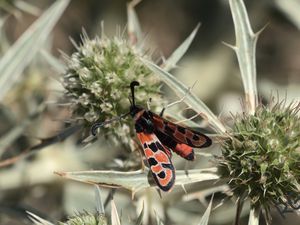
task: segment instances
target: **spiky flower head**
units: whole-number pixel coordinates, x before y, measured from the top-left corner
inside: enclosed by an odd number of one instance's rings
[[[68,221],[64,222],[60,222],[59,225],[80,225],[84,224],[93,225],[107,225],[107,220],[105,216],[100,214],[101,215],[94,215],[90,213],[81,213],[83,214],[79,214],[73,217],[68,219]]]
[[[244,195],[250,199],[252,207],[260,207],[264,208],[269,218],[270,206],[281,204],[293,209],[290,199],[295,200],[300,197],[300,119],[298,113],[300,109],[300,105],[295,106],[291,106],[284,108],[281,104],[277,104],[270,108],[262,106],[258,107],[254,115],[245,114],[237,116],[234,120],[234,124],[231,138],[221,144],[223,153],[220,159],[220,164],[219,168],[223,178],[228,178],[230,186],[236,196],[242,196]]]
[[[96,38],[91,40],[85,34],[82,46],[77,46],[77,50],[68,60],[68,67],[64,77],[64,86],[66,90],[66,94],[72,102],[72,111],[74,118],[84,123],[87,133],[93,123],[106,121],[128,112],[130,104],[129,99],[130,94],[129,85],[133,80],[137,80],[143,85],[137,89],[136,98],[138,102],[146,103],[150,97],[159,101],[159,81],[152,75],[150,70],[142,64],[141,58],[145,58],[149,60],[149,57],[144,52],[121,37],[116,36],[111,39],[105,36]],[[105,125],[101,130],[102,134],[115,140],[121,141],[124,144],[130,145],[133,133],[133,127],[132,122],[127,118],[124,120]],[[155,100],[153,107],[158,103]]]

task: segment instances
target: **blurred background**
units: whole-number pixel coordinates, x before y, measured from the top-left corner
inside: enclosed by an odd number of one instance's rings
[[[2,100],[0,107],[0,155],[1,161],[18,155],[30,147],[38,143],[41,138],[51,137],[64,129],[69,113],[65,107],[55,104],[62,98],[61,69],[50,60],[59,60],[63,66],[64,62],[61,52],[70,55],[76,50],[70,40],[70,36],[77,44],[81,42],[80,35],[84,28],[91,39],[100,34],[102,20],[104,21],[105,33],[113,37],[119,28],[126,29],[127,19],[127,2],[119,0],[92,0],[86,1],[72,0],[49,36],[43,49],[26,68]],[[155,54],[167,57],[173,52],[200,22],[201,26],[189,50],[180,62],[179,67],[171,72],[187,85],[191,86],[198,81],[193,90],[225,123],[230,113],[241,112],[241,101],[243,97],[243,88],[235,53],[221,42],[235,44],[233,23],[227,0],[191,0],[187,1],[175,0],[144,0],[135,8],[148,43],[156,49]],[[113,169],[117,164],[116,158],[121,160],[128,153],[107,143],[99,141],[90,146],[83,148],[78,142],[80,137],[77,133],[64,141],[41,149],[28,157],[18,160],[14,164],[0,167],[0,225],[32,224],[26,217],[26,209],[50,221],[62,221],[78,212],[86,211],[91,212],[95,211],[95,202],[94,191],[92,186],[63,179],[52,172],[57,171],[72,171],[93,169]],[[300,13],[300,2],[296,0],[245,0],[253,30],[258,31],[267,25],[259,38],[257,48],[257,63],[258,85],[261,101],[268,102],[271,95],[287,98],[287,102],[300,99]],[[198,184],[189,188],[190,193],[197,190],[197,197],[186,198],[182,189],[176,188],[172,193],[165,195],[161,199],[155,190],[139,193],[132,200],[129,191],[118,189],[115,194],[116,205],[124,218],[124,224],[131,224],[140,210],[143,202],[148,202],[148,216],[145,220],[145,224],[157,224],[151,215],[157,213],[168,224],[197,224],[206,207],[211,193],[198,192],[213,184]],[[53,2],[49,0],[40,1],[36,0],[0,0],[0,52],[2,57],[18,38]],[[234,202],[228,202],[211,214],[210,224],[232,224],[235,214]],[[288,214],[284,220],[274,208],[272,225],[299,224],[299,218],[294,214]],[[211,165],[206,158],[196,160],[193,167],[203,167]],[[103,188],[103,199],[109,198],[110,188]],[[176,168],[181,168],[185,166],[181,159],[175,159]],[[243,224],[247,224],[247,206],[243,216]]]

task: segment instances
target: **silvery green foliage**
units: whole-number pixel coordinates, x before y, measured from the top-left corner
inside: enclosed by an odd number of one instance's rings
[[[0,99],[3,100],[6,95],[11,88],[19,81],[23,71],[29,64],[33,59],[34,57],[44,45],[50,33],[60,17],[69,3],[69,0],[59,0],[61,1],[56,1],[33,23],[5,53],[0,60]]]
[[[85,35],[82,46],[77,46],[77,51],[71,55],[68,60],[68,67],[64,75],[64,86],[66,90],[66,95],[72,103],[72,110],[74,118],[83,122],[87,128],[87,133],[92,124],[97,121],[102,122],[123,114],[128,112],[130,104],[129,100],[130,94],[129,86],[131,82],[135,80],[139,81],[141,85],[136,91],[136,102],[145,105],[150,97],[156,100],[150,106],[155,106],[160,103],[159,86],[159,82],[147,67],[142,64],[140,57],[150,58],[125,39],[121,37],[108,38],[104,36],[100,38],[90,39]],[[120,141],[124,144],[131,145],[131,138],[134,134],[132,121],[127,118],[117,122],[108,124],[101,128],[101,133]]]

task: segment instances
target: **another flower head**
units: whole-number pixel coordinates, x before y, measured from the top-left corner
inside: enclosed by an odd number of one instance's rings
[[[138,80],[145,84],[137,92],[137,101],[146,103],[150,97],[155,97],[157,101],[160,99],[159,90],[159,80],[149,74],[153,73],[141,62],[140,58],[150,59],[146,54],[134,45],[130,44],[130,42],[121,37],[116,36],[111,39],[105,36],[96,38],[91,40],[85,35],[81,46],[77,47],[77,51],[71,55],[68,60],[68,68],[64,76],[64,86],[66,90],[66,94],[73,105],[73,115],[76,119],[81,120],[88,129],[96,121],[102,122],[128,112],[130,104],[129,99],[129,84],[134,80]],[[129,145],[131,141],[131,136],[133,135],[132,122],[126,119],[116,123],[108,124],[101,129],[102,133],[109,136],[117,139],[123,143]]]
[[[289,199],[295,199],[299,198],[300,186],[300,141],[299,137],[300,133],[300,119],[297,114],[300,109],[300,105],[285,107],[280,104],[276,104],[275,106],[271,107],[258,106],[253,115],[246,114],[238,115],[234,119],[234,123],[230,138],[222,143],[222,155],[219,159],[219,170],[221,177],[229,180],[229,185],[236,196],[244,196],[250,199],[252,207],[264,209],[269,217],[271,206],[282,204],[292,209],[294,206],[289,204]]]

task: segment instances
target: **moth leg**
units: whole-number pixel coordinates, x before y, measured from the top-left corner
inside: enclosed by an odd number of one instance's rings
[[[147,102],[147,109],[150,110],[151,110],[151,106],[152,98],[149,98]]]
[[[190,87],[189,87],[185,94],[180,99],[169,104],[165,106],[164,106],[159,115],[160,116],[162,117],[166,109],[174,106],[182,102],[183,102],[186,97],[186,96],[190,94],[193,87],[195,86],[196,82]]]
[[[134,141],[135,143],[138,147],[134,150],[137,150],[139,155],[140,155],[139,159],[140,159],[141,170],[144,171],[146,167],[145,162],[146,159],[144,159],[144,154],[142,152],[142,148],[141,150],[140,145],[135,139]]]
[[[196,114],[188,118],[187,118],[174,122],[176,124],[181,124],[187,121],[189,121],[194,120],[192,119],[199,117],[197,116],[201,116],[201,113],[196,113]]]
[[[186,176],[190,176],[189,175],[188,168],[189,170],[188,166],[189,168],[188,161],[185,161],[184,166],[184,171]]]

